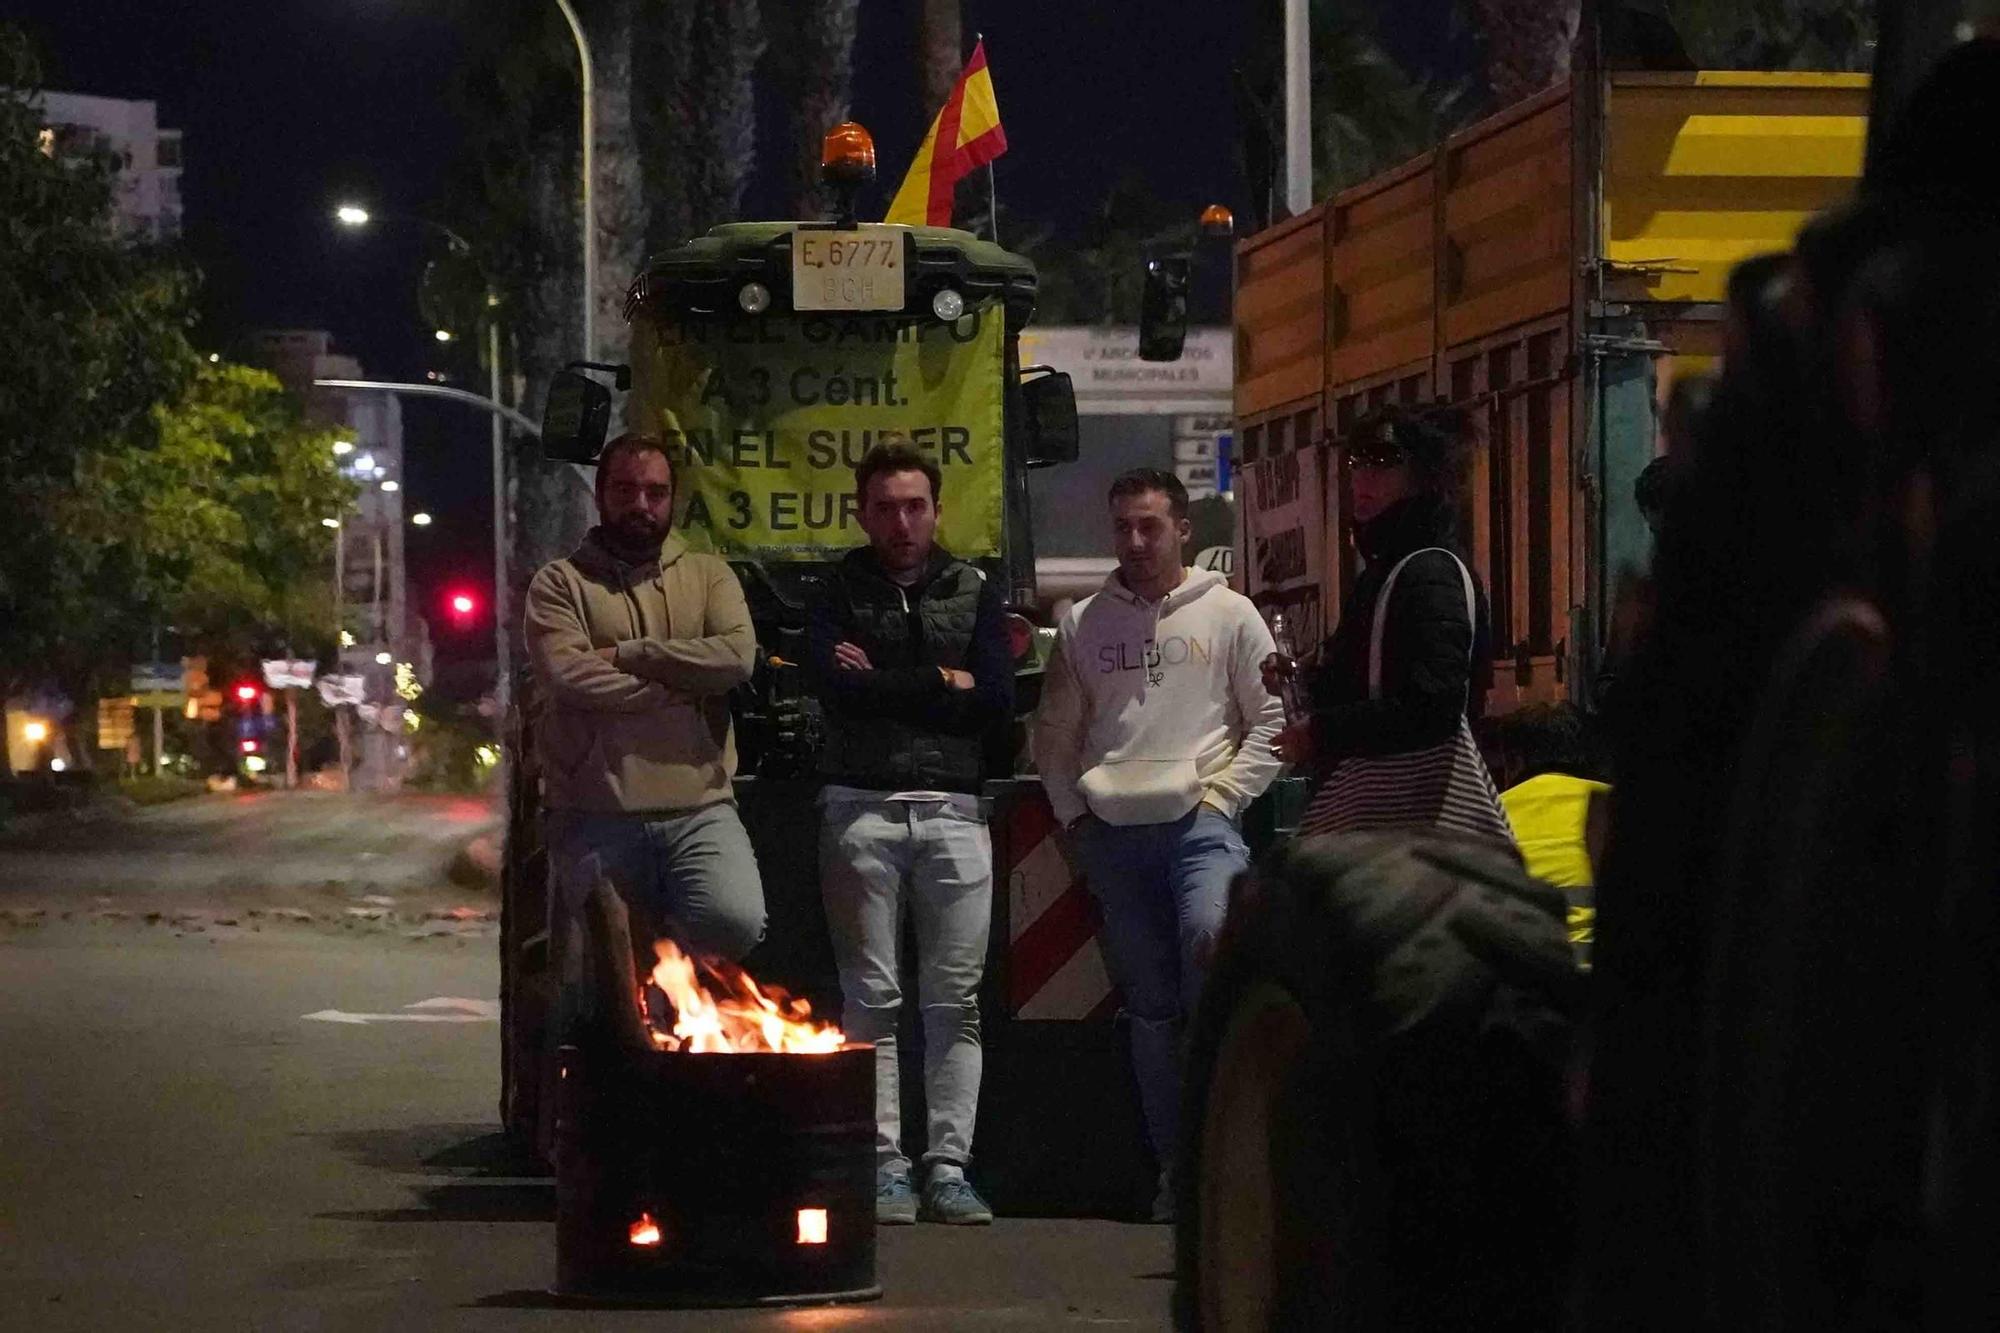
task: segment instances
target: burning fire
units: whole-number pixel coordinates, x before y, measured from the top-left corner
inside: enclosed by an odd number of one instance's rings
[[[659,960],[649,980],[664,993],[675,1013],[671,1034],[653,1027],[651,1037],[658,1048],[688,1053],[767,1052],[801,1054],[829,1053],[840,1049],[846,1041],[840,1029],[812,1020],[809,1004],[774,987],[764,988],[733,965],[709,959],[701,965],[723,992],[715,995],[701,982],[696,963],[669,940],[661,939],[654,947]],[[641,1011],[647,1011],[641,995]]]

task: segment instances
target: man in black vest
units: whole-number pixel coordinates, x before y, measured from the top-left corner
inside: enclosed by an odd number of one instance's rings
[[[935,545],[940,469],[926,456],[901,442],[876,445],[855,469],[860,522],[871,544],[847,553],[812,611],[808,664],[826,714],[820,852],[823,895],[843,992],[843,1028],[850,1038],[876,1044],[879,1222],[988,1223],[993,1214],[966,1180],[982,1064],[977,994],[988,944],[993,871],[990,839],[979,794],[990,736],[1012,713],[1012,666],[1000,589],[975,567]],[[902,1001],[898,948],[903,910],[915,925],[929,1133],[921,1210],[901,1143],[896,1032]]]

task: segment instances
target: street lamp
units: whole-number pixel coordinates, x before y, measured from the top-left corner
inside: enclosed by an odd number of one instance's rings
[[[495,592],[496,710],[503,719],[510,699],[510,669],[507,629],[509,528],[506,497],[504,429],[500,416],[501,392],[499,296],[468,239],[446,225],[417,215],[398,213],[382,216],[414,223],[442,236],[452,252],[472,260],[486,280],[486,327],[489,370],[489,401],[495,410],[490,426],[495,566]],[[587,350],[591,345],[589,331],[594,252],[591,236],[590,152],[591,115],[590,98],[590,60],[581,27],[566,0],[560,0],[579,46],[584,71],[585,215],[586,288],[584,309]],[[335,219],[344,226],[358,228],[368,225],[375,216],[358,204],[342,204],[335,209]],[[370,456],[355,459],[356,472],[367,474],[374,464]],[[432,335],[440,343],[449,343],[455,338],[450,330],[439,328]],[[381,483],[381,490],[393,493],[399,486],[391,479]],[[374,470],[375,479],[381,480],[382,470]]]
[[[572,33],[579,54],[581,82],[581,134],[583,306],[582,310],[583,360],[596,359],[594,335],[595,261],[594,196],[593,192],[594,86],[592,59],[584,28],[570,0],[555,0]]]
[[[410,521],[414,526],[427,527],[433,522],[432,517],[428,512],[420,511],[411,515]]]

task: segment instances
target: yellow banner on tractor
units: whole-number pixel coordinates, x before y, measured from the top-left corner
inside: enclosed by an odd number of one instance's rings
[[[973,559],[1000,553],[1004,505],[1003,312],[990,304],[949,325],[860,316],[786,316],[674,323],[641,319],[634,326],[634,382],[626,426],[662,438],[675,474],[675,526],[692,548],[735,558],[775,561],[829,559],[866,540],[857,520],[853,468],[873,444],[899,435],[939,465],[942,477],[938,542],[956,555]]]

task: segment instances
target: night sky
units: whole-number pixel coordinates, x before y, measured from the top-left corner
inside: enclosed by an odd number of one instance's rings
[[[324,327],[377,378],[420,379],[428,368],[453,370],[417,316],[416,282],[431,245],[416,228],[379,226],[362,235],[341,233],[328,218],[335,198],[359,195],[377,207],[439,216],[445,174],[463,139],[445,96],[451,68],[463,57],[462,35],[425,0],[11,0],[0,13],[25,25],[41,50],[49,89],[158,101],[162,125],[184,130],[185,247],[204,275],[200,344],[224,350],[250,329]],[[1158,194],[1193,211],[1218,198],[1243,204],[1227,67],[1241,40],[1240,6],[1225,0],[965,0],[965,32],[983,31],[1011,151],[996,164],[999,195],[1012,210],[1067,231],[1125,169],[1137,170]],[[435,605],[448,581],[491,577],[485,422],[461,409],[405,402],[408,507],[438,514],[434,527],[409,534],[414,601],[427,612],[442,657],[478,649],[483,635],[457,640]],[[895,187],[933,110],[917,106],[914,0],[865,0],[861,9],[853,114],[876,134],[885,194]],[[1386,40],[1405,58],[1420,59],[1444,28],[1450,0],[1383,5]],[[780,195],[768,136],[744,208],[746,216],[772,215]]]

